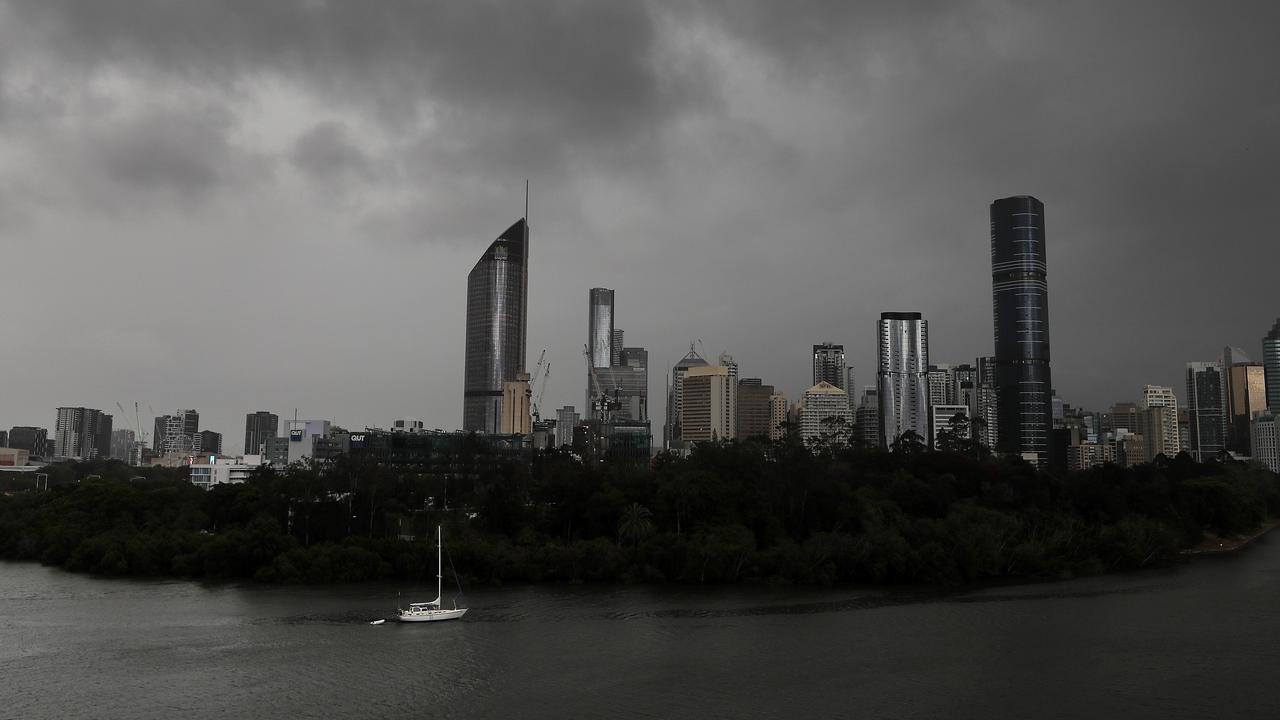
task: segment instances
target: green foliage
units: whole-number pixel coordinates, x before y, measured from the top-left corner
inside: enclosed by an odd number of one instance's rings
[[[1198,464],[1183,456],[1128,469],[1108,466],[1077,473],[1040,472],[1020,460],[994,459],[966,440],[958,417],[941,453],[927,450],[915,436],[903,436],[890,453],[833,442],[807,447],[796,441],[701,444],[686,459],[662,455],[649,467],[589,465],[563,451],[540,454],[529,464],[487,462],[479,445],[460,454],[449,475],[424,475],[347,457],[328,465],[298,464],[283,471],[259,470],[247,483],[202,491],[191,486],[180,469],[143,471],[114,463],[52,465],[49,492],[16,487],[0,497],[0,557],[36,560],[75,571],[114,576],[181,576],[297,583],[349,582],[382,579],[429,581],[435,576],[434,527],[444,523],[453,564],[469,583],[582,582],[963,583],[1003,577],[1060,577],[1166,563],[1207,534],[1230,535],[1250,532],[1268,517],[1280,516],[1280,481],[1259,467],[1232,462]]]

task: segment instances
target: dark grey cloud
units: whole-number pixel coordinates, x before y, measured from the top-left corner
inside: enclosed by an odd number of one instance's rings
[[[805,386],[807,344],[844,341],[861,383],[873,380],[874,322],[880,310],[921,310],[930,319],[935,361],[964,362],[991,350],[987,203],[998,196],[1033,193],[1047,203],[1055,382],[1067,401],[1095,407],[1136,397],[1143,383],[1179,385],[1184,361],[1214,358],[1225,343],[1253,348],[1279,311],[1271,287],[1280,256],[1275,158],[1280,157],[1280,52],[1271,37],[1280,17],[1273,3],[1234,3],[1229,11],[1194,2],[946,3],[759,2],[645,3],[200,2],[44,0],[0,3],[0,236],[21,263],[60,268],[73,291],[55,296],[35,277],[6,285],[0,300],[43,296],[50,323],[22,320],[22,331],[58,356],[35,370],[22,354],[0,353],[0,377],[32,376],[31,386],[0,393],[0,426],[65,402],[111,406],[118,394],[161,406],[196,405],[232,433],[239,414],[263,405],[358,424],[417,414],[444,428],[459,423],[463,282],[479,250],[523,211],[523,180],[534,183],[530,346],[548,347],[555,369],[546,404],[580,403],[583,306],[589,286],[616,287],[628,342],[649,346],[654,365],[670,364],[698,337],[709,352],[733,351],[746,375],[761,375],[794,396]],[[210,337],[237,347],[233,360],[210,361]]]

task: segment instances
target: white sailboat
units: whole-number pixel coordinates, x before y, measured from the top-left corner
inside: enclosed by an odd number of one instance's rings
[[[442,591],[442,538],[440,525],[437,530],[437,597],[434,601],[422,603],[410,603],[407,609],[398,608],[398,619],[402,622],[426,622],[450,620],[460,618],[466,613],[467,608],[456,608],[456,598],[453,609],[445,609],[441,607]]]

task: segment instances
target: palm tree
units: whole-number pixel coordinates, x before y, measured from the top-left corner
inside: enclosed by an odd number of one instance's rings
[[[627,539],[634,546],[653,534],[655,527],[651,519],[652,515],[651,511],[642,505],[633,502],[623,513],[618,525],[619,543]]]

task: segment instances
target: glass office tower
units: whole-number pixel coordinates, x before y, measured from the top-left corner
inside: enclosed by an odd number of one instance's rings
[[[1015,196],[994,201],[990,207],[994,329],[996,367],[995,378],[997,409],[997,451],[1025,456],[1044,466],[1050,463],[1052,419],[1052,386],[1051,382],[1044,211],[1044,204],[1032,196]]]
[[[529,233],[526,220],[522,218],[503,233],[488,247],[468,276],[467,289],[463,430],[496,434],[499,430],[504,382],[515,380],[518,373],[525,372],[527,321],[527,266]]]
[[[1277,319],[1270,331],[1264,338],[1262,342],[1263,352],[1263,363],[1265,372],[1266,402],[1269,410],[1274,414],[1280,414],[1280,319]]]

